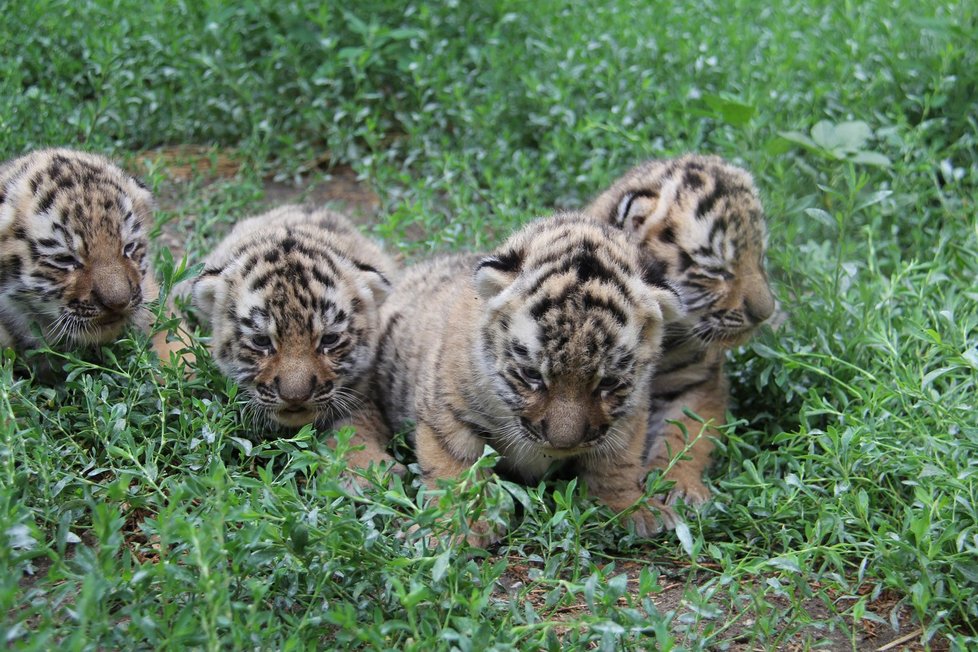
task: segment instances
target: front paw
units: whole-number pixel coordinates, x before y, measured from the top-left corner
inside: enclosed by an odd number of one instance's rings
[[[640,508],[631,514],[631,518],[634,524],[636,534],[645,538],[651,538],[665,530],[675,529],[676,525],[681,520],[675,512],[668,506],[656,500],[649,500],[647,505]]]
[[[472,547],[484,549],[500,541],[505,531],[497,525],[485,520],[477,520],[468,524],[468,531],[464,536],[465,541]]]
[[[342,473],[339,480],[341,489],[348,494],[360,495],[369,488],[373,486],[378,486],[383,489],[394,489],[396,478],[405,479],[407,472],[407,467],[391,459],[384,461],[372,461],[376,467],[375,471],[370,471],[366,468],[351,468]]]
[[[698,508],[710,500],[712,495],[710,489],[703,483],[699,472],[694,471],[674,472],[667,474],[666,479],[675,483],[666,495],[665,500],[666,505],[675,505],[680,499],[689,507]]]
[[[455,520],[449,517],[440,518],[435,532],[430,532],[424,536],[424,545],[427,550],[435,549],[442,543],[454,549],[462,547],[465,542],[471,547],[484,549],[500,541],[505,532],[503,528],[488,521],[482,520],[471,521],[466,524],[467,533],[457,533]],[[420,525],[414,524],[408,530],[409,534],[420,530]]]

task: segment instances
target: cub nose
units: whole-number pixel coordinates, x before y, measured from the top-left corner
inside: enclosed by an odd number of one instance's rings
[[[136,294],[125,271],[121,266],[114,265],[112,266],[99,266],[94,269],[92,275],[92,291],[95,301],[108,312],[117,313],[122,311],[129,306]]]
[[[290,374],[282,377],[276,376],[275,381],[279,396],[282,400],[290,404],[296,405],[300,405],[308,402],[312,395],[313,389],[315,385],[315,378],[311,378],[297,374]]]
[[[748,318],[755,324],[759,324],[770,318],[775,309],[775,300],[773,295],[768,287],[764,287],[746,296],[744,303],[744,310]]]

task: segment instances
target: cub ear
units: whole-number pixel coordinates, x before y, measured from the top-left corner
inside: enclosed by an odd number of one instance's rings
[[[369,265],[361,263],[356,263],[357,268],[362,272],[368,287],[377,305],[383,303],[390,293],[392,289],[392,284],[388,278],[379,270]]]
[[[513,283],[521,271],[523,260],[521,252],[510,249],[499,253],[488,256],[479,261],[474,274],[474,280],[478,294],[484,300],[488,300],[498,295]]]
[[[135,203],[143,203],[145,206],[141,207],[147,214],[153,211],[156,207],[155,199],[149,187],[141,180],[137,177],[129,175],[129,186],[128,191]]]
[[[206,323],[211,323],[214,312],[215,306],[222,302],[227,292],[227,283],[221,274],[222,270],[206,270],[193,282],[192,291],[192,304],[199,313],[199,317]]]
[[[670,179],[657,189],[646,188],[629,191],[622,196],[617,205],[615,216],[615,224],[630,234],[635,235],[639,241],[644,240],[650,230],[664,218],[668,213],[669,206],[674,202],[678,181],[674,179]]]

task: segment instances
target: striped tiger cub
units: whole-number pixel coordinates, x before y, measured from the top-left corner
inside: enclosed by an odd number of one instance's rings
[[[664,354],[651,383],[651,417],[643,458],[650,469],[669,469],[665,477],[676,482],[665,501],[670,505],[680,499],[695,507],[709,500],[710,492],[702,480],[718,432],[685,415],[683,408],[691,410],[712,426],[724,425],[728,398],[728,383],[722,369],[727,349],[744,343],[758,327],[773,315],[776,303],[765,272],[766,226],[759,194],[749,173],[715,156],[687,155],[676,159],[648,161],[632,169],[596,198],[585,212],[624,230],[640,246],[656,268],[656,272],[680,291],[686,311],[685,318],[667,326],[663,346]],[[671,419],[683,424],[692,446],[682,428],[669,423]]]
[[[146,303],[157,299],[158,287],[152,270],[148,248],[154,201],[147,187],[104,157],[70,149],[42,149],[0,164],[0,346],[24,350],[39,345],[38,332],[51,346],[63,348],[107,344],[118,338],[129,324],[148,331],[153,316]],[[165,360],[183,344],[170,346],[163,332],[153,340],[157,351]]]
[[[644,474],[642,457],[648,413],[649,380],[659,359],[664,322],[677,318],[681,303],[674,291],[646,273],[638,249],[621,231],[578,214],[570,213],[531,222],[490,255],[455,255],[430,260],[407,271],[381,310],[382,331],[377,373],[378,393],[392,427],[415,422],[415,447],[424,482],[432,488],[438,479],[457,477],[480,457],[487,443],[502,456],[497,469],[526,483],[538,480],[553,464],[565,465],[588,485],[591,492],[616,512],[628,508],[642,497]],[[660,503],[649,503],[632,514],[637,533],[648,536],[672,523],[673,513]],[[468,539],[473,545],[487,545],[499,536],[484,523],[473,523]]]
[[[201,275],[178,292],[192,295],[193,308],[212,331],[210,350],[219,368],[244,388],[256,413],[281,427],[296,428],[311,423],[322,429],[351,424],[358,430],[352,444],[365,447],[351,454],[350,461],[356,468],[391,460],[384,448],[390,435],[368,391],[378,343],[379,308],[389,292],[396,265],[375,244],[363,236],[342,215],[323,209],[288,205],[240,222],[207,258]]]

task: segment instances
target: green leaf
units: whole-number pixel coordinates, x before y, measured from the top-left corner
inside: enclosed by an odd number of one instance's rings
[[[304,552],[307,546],[309,538],[309,530],[303,523],[296,523],[293,527],[290,535],[290,539],[294,552],[298,555],[302,555]]]
[[[252,455],[253,444],[248,440],[243,438],[237,437],[230,437],[231,441],[240,447],[245,456],[247,457]]]
[[[794,558],[786,556],[778,556],[767,561],[767,565],[794,573],[801,573],[801,569],[798,563]]]
[[[865,144],[873,135],[872,130],[867,123],[860,121],[849,121],[840,123],[835,125],[834,136],[838,143],[840,148],[848,149],[853,151],[862,149]]]
[[[847,158],[853,162],[880,167],[891,167],[892,163],[890,159],[884,155],[875,152],[867,151],[857,151]]]
[[[722,110],[722,117],[727,123],[737,127],[742,127],[748,124],[755,113],[754,107],[746,105],[734,104],[726,104]]]
[[[693,539],[688,525],[683,521],[679,521],[676,525],[675,532],[684,550],[689,557],[694,556],[694,550]]]
[[[819,150],[821,147],[805,134],[795,131],[784,131],[779,132],[779,136],[785,140],[802,146],[811,150]]]
[[[853,152],[861,149],[866,142],[872,137],[872,131],[866,122],[853,121],[836,124],[826,120],[821,120],[811,130],[812,139],[816,144],[824,149],[834,153]]]
[[[450,564],[452,549],[449,548],[435,558],[432,568],[432,578],[433,582],[440,582],[443,578]]]
[[[707,106],[725,122],[736,127],[742,127],[747,125],[756,112],[756,107],[734,98],[718,95],[704,95],[702,99]]]
[[[804,210],[805,214],[815,219],[819,222],[826,226],[831,227],[837,226],[835,219],[826,211],[819,208],[809,208]]]
[[[791,143],[788,139],[778,136],[769,139],[764,145],[763,149],[766,154],[773,156],[779,156],[786,153],[791,150]]]

